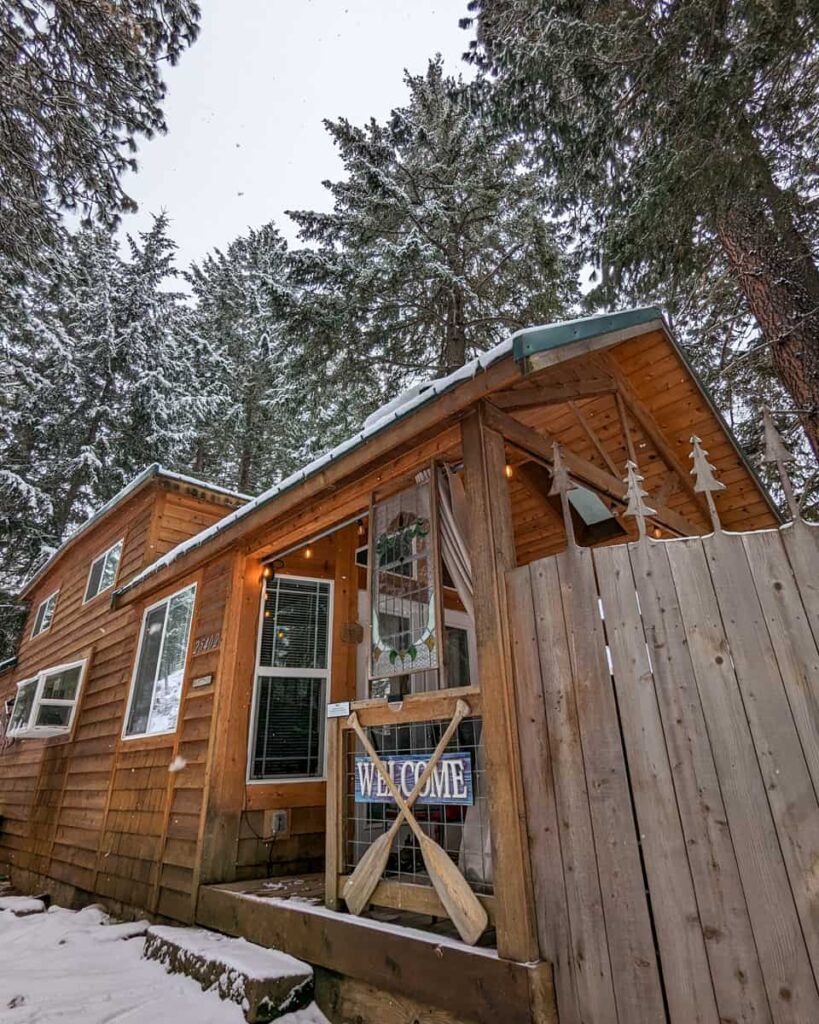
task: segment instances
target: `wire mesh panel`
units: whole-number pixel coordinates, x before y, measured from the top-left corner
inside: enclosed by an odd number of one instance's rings
[[[370,676],[375,679],[429,670],[438,667],[440,642],[436,602],[437,570],[432,533],[432,514],[429,483],[421,483],[373,505],[371,518],[373,532],[372,545],[374,556],[371,572],[371,627]]]
[[[456,863],[475,892],[491,896],[493,891],[489,823],[480,717],[464,718],[412,810],[420,826]],[[343,871],[349,875],[374,840],[391,828],[400,811],[353,732],[344,733],[344,830]],[[367,731],[369,739],[399,789],[406,798],[448,725],[448,720],[370,726]],[[383,876],[385,880],[421,885],[430,885],[418,842],[407,823],[401,823]]]

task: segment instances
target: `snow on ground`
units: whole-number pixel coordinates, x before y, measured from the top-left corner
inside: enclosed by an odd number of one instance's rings
[[[90,907],[78,912],[52,907],[48,912],[19,917],[9,910],[0,910],[0,1023],[5,1024],[176,1024],[244,1024],[244,1017],[238,1005],[222,1000],[213,992],[204,992],[191,978],[168,974],[158,962],[142,960],[143,937],[148,926],[143,922],[114,923],[100,908]],[[328,1024],[315,1005],[280,1018],[281,1024]]]

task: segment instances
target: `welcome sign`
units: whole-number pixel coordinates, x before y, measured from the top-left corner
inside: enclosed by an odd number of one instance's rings
[[[441,755],[415,804],[455,805],[471,806],[474,802],[471,754],[450,751]],[[355,803],[395,803],[384,779],[369,756],[357,755],[355,761]],[[388,755],[380,758],[396,787],[405,799],[409,797],[430,759],[430,754],[413,755]]]

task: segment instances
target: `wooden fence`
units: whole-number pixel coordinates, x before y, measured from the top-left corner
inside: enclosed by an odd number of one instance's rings
[[[507,573],[507,589],[518,704],[529,841],[533,865],[541,955],[553,962],[561,1023],[817,1022],[819,1014],[819,530],[798,522],[781,530],[635,543],[591,550],[576,548]]]

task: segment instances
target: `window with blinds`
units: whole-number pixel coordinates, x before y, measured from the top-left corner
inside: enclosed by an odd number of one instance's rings
[[[288,577],[267,578],[263,600],[254,701],[249,777],[253,781],[287,778],[321,777],[324,773],[324,728],[329,677],[331,583],[325,580]]]

